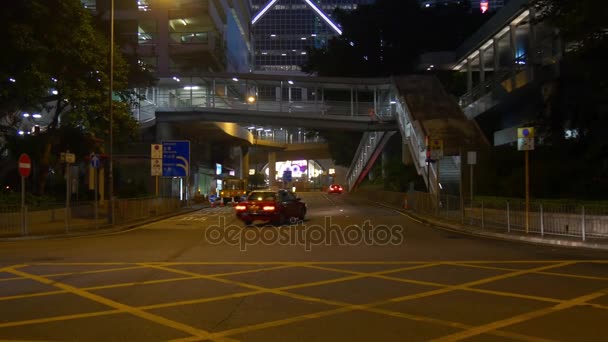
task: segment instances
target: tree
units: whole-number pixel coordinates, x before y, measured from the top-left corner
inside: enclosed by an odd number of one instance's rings
[[[31,0],[10,2],[0,14],[0,28],[5,34],[5,51],[0,57],[0,121],[4,123],[3,130],[5,137],[12,135],[14,144],[21,144],[15,138],[29,139],[26,137],[15,137],[15,124],[19,122],[20,111],[42,112],[46,119],[37,140],[41,144],[38,148],[41,152],[39,164],[40,172],[38,192],[44,193],[46,178],[50,166],[56,162],[55,158],[64,148],[77,151],[84,145],[98,150],[102,149],[101,142],[107,141],[109,129],[108,103],[109,81],[109,65],[108,60],[110,45],[107,38],[94,26],[92,17],[78,0]],[[113,106],[115,143],[127,142],[136,132],[137,124],[130,114],[133,97],[128,88],[128,66],[119,51],[115,49],[114,83],[115,95]],[[75,142],[69,140],[75,136],[80,138]]]
[[[608,172],[608,141],[605,137],[608,126],[608,68],[605,61],[608,60],[608,32],[604,13],[608,10],[608,2],[597,0],[535,0],[530,3],[538,13],[537,21],[546,23],[558,29],[564,48],[564,55],[560,65],[559,79],[548,86],[545,98],[545,107],[537,122],[540,127],[547,143],[567,153],[570,164],[585,166],[579,169],[572,181],[577,183],[577,189],[586,189],[588,194],[605,194],[608,189],[608,180],[605,176]]]

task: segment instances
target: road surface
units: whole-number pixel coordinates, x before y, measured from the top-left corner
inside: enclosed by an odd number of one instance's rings
[[[608,262],[605,253],[545,247],[466,236],[421,224],[404,213],[342,195],[304,192],[301,196],[308,206],[306,221],[278,227],[259,225],[246,228],[234,218],[233,207],[211,208],[149,224],[121,233],[65,239],[0,242],[0,340],[49,341],[473,341],[599,341],[608,339],[603,325],[608,319]]]

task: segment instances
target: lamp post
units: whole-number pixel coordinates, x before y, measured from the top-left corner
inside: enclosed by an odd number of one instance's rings
[[[113,102],[112,95],[113,97],[114,65],[114,14],[115,10],[114,6],[115,4],[114,0],[110,0],[110,75],[108,99],[109,103],[109,173],[108,177],[109,183],[109,198],[108,221],[109,225],[114,223],[114,200],[113,202],[114,194],[113,165]]]

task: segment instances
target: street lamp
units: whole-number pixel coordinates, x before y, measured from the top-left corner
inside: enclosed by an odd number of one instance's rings
[[[108,96],[109,106],[109,175],[109,198],[108,223],[113,225],[114,221],[114,214],[113,216],[114,206],[113,200],[114,194],[113,167],[113,101],[112,97],[113,95],[114,61],[114,14],[115,10],[114,6],[115,4],[114,0],[110,0],[110,5],[110,73],[109,92]]]

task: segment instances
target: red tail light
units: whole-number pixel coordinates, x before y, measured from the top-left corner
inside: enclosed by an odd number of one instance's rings
[[[265,211],[273,211],[275,210],[275,206],[264,206],[263,209]]]
[[[238,211],[246,210],[246,206],[244,205],[236,205],[235,208]]]

